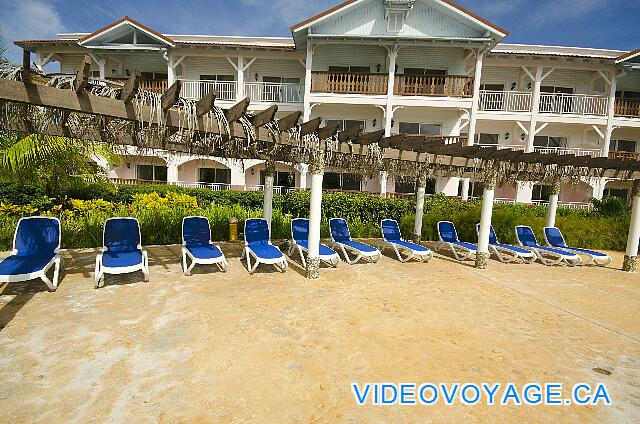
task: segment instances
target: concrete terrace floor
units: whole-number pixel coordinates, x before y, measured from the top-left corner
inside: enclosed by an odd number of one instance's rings
[[[41,282],[0,284],[0,373],[0,422],[192,423],[197,422],[319,423],[490,422],[638,422],[640,414],[640,275],[620,272],[622,254],[613,253],[614,263],[608,268],[569,268],[502,264],[492,260],[488,271],[475,271],[471,261],[461,264],[439,255],[429,263],[402,263],[384,256],[378,264],[339,265],[339,269],[325,269],[319,281],[307,281],[293,261],[285,275],[263,266],[250,277],[237,256],[231,258],[228,273],[212,272],[202,268],[190,278],[181,274],[178,246],[149,248],[152,280],[144,284],[141,274],[107,277],[105,288],[93,289],[94,250],[65,252],[65,275],[56,293],[48,293]],[[356,406],[350,387],[351,382],[509,383],[560,382],[569,390],[576,382],[607,383],[613,406],[463,406]],[[610,376],[594,372],[597,366],[610,370]],[[238,246],[222,246],[225,252],[239,252]]]

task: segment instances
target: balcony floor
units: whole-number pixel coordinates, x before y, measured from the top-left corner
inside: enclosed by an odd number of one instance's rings
[[[503,264],[492,260],[486,273],[440,256],[428,264],[399,262],[386,256],[377,264],[345,265],[323,271],[320,281],[307,281],[294,263],[284,275],[264,266],[250,277],[238,259],[241,244],[222,244],[231,259],[228,273],[212,272],[200,267],[192,277],[183,276],[178,262],[179,246],[150,248],[151,281],[143,284],[141,275],[107,276],[106,288],[93,289],[94,250],[64,252],[66,273],[56,294],[45,292],[41,283],[2,283],[0,311],[0,422],[422,422],[427,419],[436,422],[632,422],[637,418],[640,371],[640,323],[637,318],[640,275],[620,273],[622,254],[614,253],[611,268],[569,268]],[[477,382],[546,382],[561,382],[566,387],[578,382],[606,383],[615,406],[581,407],[513,407],[465,406],[357,407],[351,392],[351,382]],[[594,366],[613,370],[610,376],[594,373]]]

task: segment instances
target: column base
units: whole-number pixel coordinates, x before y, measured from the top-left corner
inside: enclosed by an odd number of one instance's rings
[[[623,267],[623,271],[630,272],[636,272],[637,268],[637,261],[638,257],[636,256],[631,256],[625,255],[624,258]]]
[[[488,265],[488,261],[490,257],[490,253],[486,252],[477,252],[476,255],[475,268],[478,269],[483,269],[481,270],[487,269]]]
[[[320,277],[319,271],[320,267],[320,258],[307,258],[306,263],[307,267],[306,268],[306,278],[309,279],[319,279]]]

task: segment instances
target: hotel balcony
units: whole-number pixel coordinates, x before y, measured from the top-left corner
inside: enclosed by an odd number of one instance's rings
[[[640,117],[640,99],[616,99],[615,108],[615,115],[621,117],[625,117],[636,118]]]
[[[580,94],[550,93],[541,93],[540,98],[539,113],[569,115],[607,116],[608,112],[608,97],[604,96]],[[492,91],[482,90],[480,93],[480,110],[485,111],[514,112],[531,112],[532,108],[532,92],[505,91]]]
[[[168,88],[168,80],[141,80],[139,84],[139,89],[142,90],[149,91],[161,94],[165,92]]]
[[[316,93],[379,95],[386,95],[388,87],[388,74],[374,73],[321,72],[313,71],[312,76],[311,92]],[[396,75],[394,85],[394,94],[400,96],[472,97],[473,92],[473,78],[464,76],[456,76]]]
[[[304,95],[304,87],[302,84],[292,83],[277,83],[255,82],[245,83],[245,94],[253,102],[280,103],[302,103]]]
[[[583,156],[600,157],[602,152],[600,149],[587,149],[567,147],[538,147],[534,147],[534,152],[542,154],[551,154],[568,155]],[[493,144],[486,145],[480,145],[483,147],[495,147],[498,149],[525,150],[525,146],[522,144],[515,144],[511,145],[505,144],[491,145]]]
[[[224,81],[196,80],[182,80],[181,95],[186,98],[194,100],[199,100],[211,91],[216,89],[218,93],[217,99],[222,100],[236,100],[237,94],[237,85],[235,81]]]
[[[640,152],[617,151],[616,151],[610,151],[609,154],[609,158],[612,159],[617,159],[636,160],[640,160]]]

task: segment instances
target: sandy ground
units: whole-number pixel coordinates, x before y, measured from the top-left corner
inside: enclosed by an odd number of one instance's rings
[[[159,423],[221,422],[297,423],[518,422],[640,422],[640,275],[619,272],[623,255],[616,253],[610,268],[564,268],[539,265],[505,265],[492,260],[486,272],[438,255],[431,263],[402,263],[384,256],[378,264],[339,265],[338,269],[324,269],[318,282],[304,279],[301,268],[290,261],[290,268],[284,275],[264,266],[250,277],[236,256],[231,258],[228,273],[213,272],[205,267],[189,278],[180,271],[177,246],[150,248],[151,282],[144,283],[141,275],[107,276],[105,288],[93,289],[94,254],[91,250],[66,252],[65,274],[58,291],[50,294],[40,282],[0,284],[0,422]],[[606,383],[613,406],[497,406],[477,405],[357,406],[351,390],[351,382],[440,383],[501,383],[558,382],[569,387],[578,382]],[[611,371],[610,376],[594,372],[597,366]],[[237,253],[239,248],[226,246],[224,251]]]

